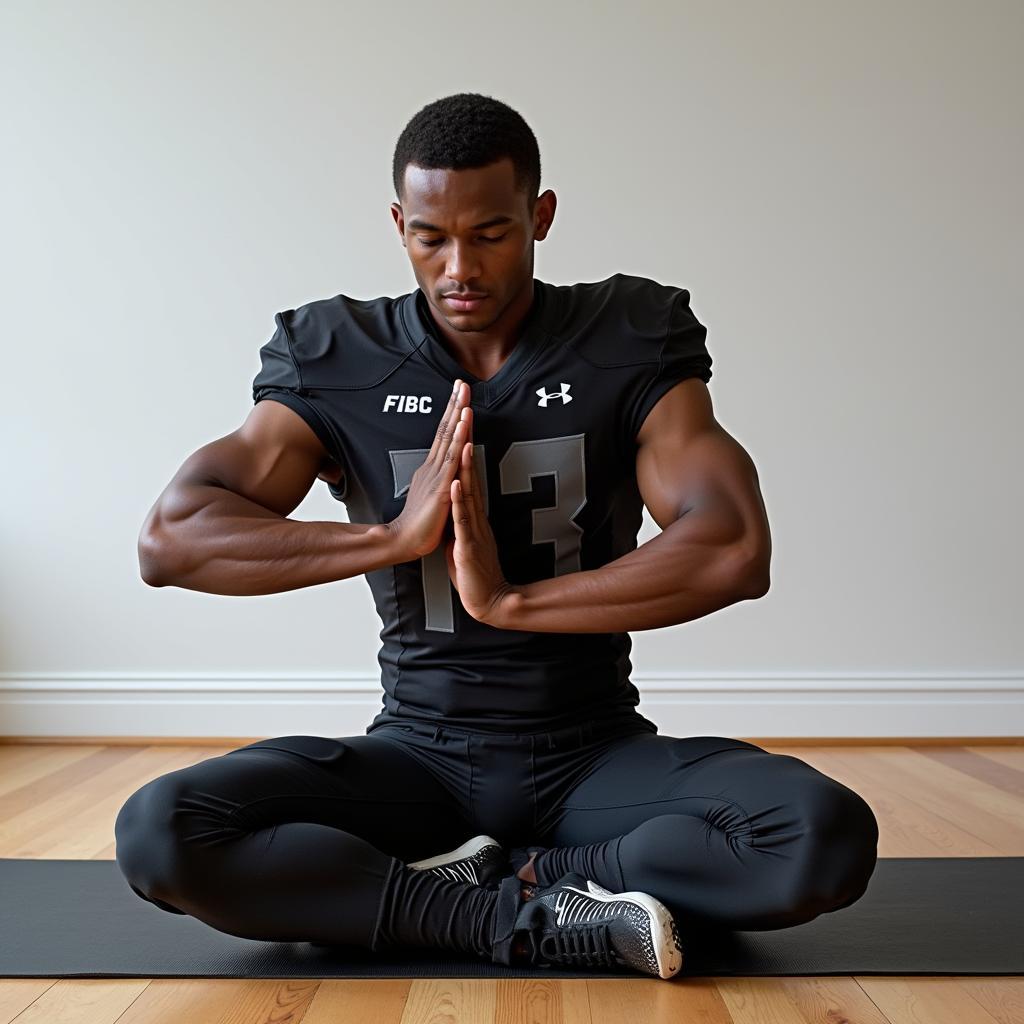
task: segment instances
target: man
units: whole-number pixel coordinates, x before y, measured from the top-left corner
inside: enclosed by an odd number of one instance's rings
[[[852,903],[864,893],[876,860],[877,823],[862,797],[798,759],[725,737],[668,738],[637,711],[628,632],[680,623],[767,593],[771,540],[755,468],[745,450],[716,421],[707,387],[712,363],[686,289],[620,273],[598,282],[556,287],[533,277],[534,245],[550,231],[557,202],[550,188],[539,195],[540,163],[535,136],[517,112],[488,96],[458,93],[422,108],[395,146],[393,216],[419,288],[398,298],[355,299],[341,294],[279,313],[253,386],[254,408],[241,428],[192,454],[154,505],[139,540],[145,582],[223,594],[269,594],[365,574],[381,618],[383,708],[363,737],[286,736],[264,740],[154,779],[128,799],[116,819],[117,860],[134,892],[165,910],[190,914],[225,932],[256,939],[361,945],[376,950],[431,944],[502,962],[624,967],[667,979],[680,971],[688,928],[704,922],[751,930],[791,926]],[[318,476],[347,507],[351,522],[301,522],[287,518]],[[663,531],[637,548],[643,504]]]

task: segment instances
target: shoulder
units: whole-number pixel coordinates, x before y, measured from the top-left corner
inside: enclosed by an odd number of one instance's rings
[[[692,312],[689,289],[679,286],[662,284],[650,278],[619,273],[599,282],[590,282],[556,288],[557,298],[552,328],[564,345],[589,365],[598,368],[603,376],[613,374],[623,450],[631,451],[644,420],[663,395],[684,379],[698,378],[707,385],[712,375],[712,359],[706,347],[707,329]]]
[[[276,385],[302,388],[367,387],[386,377],[409,352],[409,344],[401,325],[400,304],[407,296],[359,299],[339,293],[333,297],[318,299],[275,313],[273,334],[260,350],[262,369],[253,385]]]
[[[553,332],[584,359],[599,366],[625,366],[661,363],[667,342],[682,326],[697,327],[706,334],[690,310],[690,292],[684,287],[662,284],[648,277],[618,273],[601,281],[554,287],[558,290],[557,314],[552,325]]]

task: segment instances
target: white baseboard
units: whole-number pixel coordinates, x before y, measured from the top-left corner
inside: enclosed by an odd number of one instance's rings
[[[748,737],[1004,737],[1024,735],[1024,672],[944,675],[932,673],[872,674],[813,673],[707,674],[686,677],[660,673],[634,673],[633,680],[642,694],[640,709],[665,735],[714,735]],[[361,734],[381,705],[379,680],[372,675],[319,674],[5,673],[0,674],[0,735],[32,737],[90,736],[185,737],[262,737],[304,734],[336,736]]]

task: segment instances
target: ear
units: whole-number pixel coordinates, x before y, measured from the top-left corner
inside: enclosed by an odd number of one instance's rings
[[[404,215],[400,203],[391,203],[390,209],[403,245],[406,246],[404,231]]]

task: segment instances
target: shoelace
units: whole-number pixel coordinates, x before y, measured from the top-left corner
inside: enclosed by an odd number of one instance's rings
[[[572,964],[582,962],[587,966],[614,966],[625,963],[611,947],[607,923],[598,922],[591,924],[580,924],[555,930],[543,936],[540,946],[542,956],[552,961]]]

